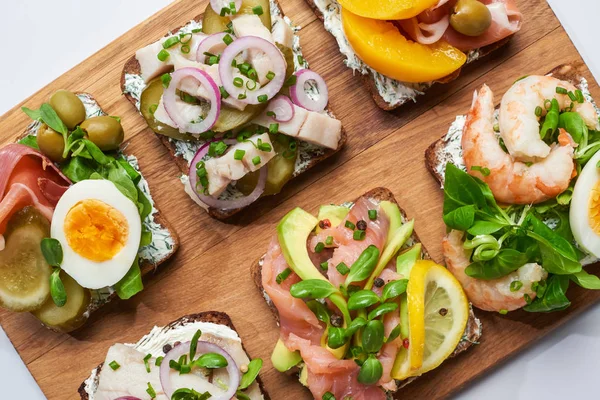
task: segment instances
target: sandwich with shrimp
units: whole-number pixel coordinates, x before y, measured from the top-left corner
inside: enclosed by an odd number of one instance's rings
[[[462,284],[469,299],[475,307],[504,314],[521,308],[530,312],[547,312],[564,310],[571,304],[566,294],[571,283],[593,290],[600,290],[600,278],[585,271],[584,267],[597,261],[600,256],[600,243],[598,189],[600,185],[600,137],[598,111],[589,91],[587,82],[575,65],[563,65],[544,76],[533,75],[519,78],[503,96],[499,107],[495,108],[493,90],[485,85],[475,93],[473,103],[466,116],[458,116],[447,135],[427,149],[426,162],[432,173],[444,187],[444,220],[450,231],[443,241],[443,250],[448,268]]]
[[[413,231],[414,221],[408,220],[389,190],[378,187],[350,203],[322,206],[316,217],[300,208],[291,211],[278,223],[276,235],[265,254],[252,268],[254,280],[279,324],[280,338],[273,346],[272,363],[281,372],[298,372],[300,382],[308,388],[315,399],[344,399],[348,398],[383,399],[394,397],[397,390],[415,378],[438,367],[448,358],[466,350],[481,336],[481,325],[474,315],[460,284],[447,269],[432,262]]]
[[[302,54],[296,27],[285,17],[276,0],[212,0],[203,13],[184,26],[173,30],[161,39],[140,49],[125,65],[121,81],[123,93],[137,108],[174,158],[183,175],[181,179],[186,191],[194,201],[215,218],[224,219],[251,205],[262,197],[279,193],[287,182],[340,150],[346,139],[341,123],[327,110],[328,92],[326,82],[315,72],[310,70]]]
[[[463,66],[480,59],[506,44],[510,38],[520,30],[523,18],[514,0],[414,0],[392,1],[366,0],[306,0],[324,22],[325,29],[335,37],[340,51],[345,57],[345,65],[361,75],[378,106],[386,110],[394,109],[410,101],[414,101],[435,83],[446,83],[457,78]]]
[[[109,348],[104,362],[92,371],[91,376],[80,385],[79,393],[82,400],[200,400],[204,399],[219,400],[270,400],[258,376],[263,364],[262,359],[251,359],[244,349],[241,339],[228,315],[221,312],[210,311],[185,316],[162,327],[154,327],[151,332],[134,344],[115,344]]]

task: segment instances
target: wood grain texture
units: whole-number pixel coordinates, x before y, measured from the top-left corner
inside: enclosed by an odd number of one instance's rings
[[[343,151],[296,180],[279,195],[260,202],[228,224],[212,220],[186,196],[178,179],[179,171],[156,136],[147,128],[142,118],[120,93],[119,78],[123,64],[137,48],[162,36],[170,27],[179,26],[204,10],[207,1],[179,0],[133,29],[25,101],[28,106],[37,106],[58,88],[92,92],[109,114],[121,116],[130,144],[128,150],[139,157],[141,167],[152,188],[155,200],[180,235],[181,248],[172,261],[148,280],[144,292],[127,302],[115,301],[94,314],[86,327],[72,335],[61,335],[45,330],[30,316],[0,311],[0,322],[47,397],[53,399],[75,399],[78,384],[104,359],[107,349],[116,342],[134,342],[156,325],[162,325],[182,315],[211,310],[227,311],[238,329],[249,354],[266,360],[262,376],[272,399],[309,399],[310,395],[295,379],[276,372],[270,364],[270,353],[279,332],[266,304],[254,286],[250,274],[251,263],[263,254],[275,231],[275,224],[295,205],[315,213],[320,204],[343,202],[379,185],[390,188],[409,216],[416,219],[416,231],[433,258],[441,262],[441,239],[445,231],[442,219],[442,193],[423,163],[424,150],[445,132],[455,116],[468,110],[473,91],[485,82],[498,94],[503,93],[517,77],[527,74],[544,73],[561,63],[581,62],[581,58],[544,0],[519,0],[525,18],[525,26],[506,47],[487,58],[466,68],[458,79],[446,85],[437,85],[415,104],[387,113],[377,107],[361,83],[343,64],[334,41],[303,0],[281,0],[286,16],[302,26],[301,43],[312,68],[323,75],[329,83],[332,109],[343,122],[348,135],[348,141]],[[482,343],[404,388],[405,398],[426,399],[444,398],[596,302],[600,294],[573,289],[568,293],[573,303],[569,311],[547,315],[535,315],[519,312],[504,316],[479,312],[484,325]],[[0,118],[0,144],[10,143],[28,123],[26,116],[18,110],[21,104]],[[592,94],[600,99],[600,88],[586,69]]]

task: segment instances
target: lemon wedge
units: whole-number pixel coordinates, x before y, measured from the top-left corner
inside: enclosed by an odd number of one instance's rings
[[[418,260],[411,271],[407,290],[409,326],[408,349],[401,347],[392,370],[392,378],[402,380],[414,376],[418,376],[437,367],[454,352],[464,333],[469,316],[469,303],[460,284],[446,268],[427,260]]]

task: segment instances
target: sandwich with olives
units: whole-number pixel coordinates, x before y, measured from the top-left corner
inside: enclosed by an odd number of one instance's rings
[[[147,182],[141,174],[136,157],[122,151],[124,133],[119,118],[106,115],[91,95],[60,90],[36,110],[24,107],[23,111],[34,120],[17,142],[0,148],[0,281],[0,306],[14,312],[30,312],[49,328],[58,331],[69,332],[83,325],[91,313],[115,297],[128,299],[143,289],[142,277],[170,258],[178,248],[178,238],[155,206]]]
[[[279,193],[287,182],[340,150],[347,138],[340,123],[328,109],[328,88],[322,77],[310,70],[302,54],[296,27],[285,17],[276,0],[238,0],[230,2],[215,0],[209,3],[204,13],[182,27],[174,29],[161,39],[138,50],[125,65],[121,80],[122,92],[137,108],[174,158],[182,173],[181,180],[189,196],[215,218],[224,219],[249,206],[262,197]]]
[[[259,374],[263,364],[262,359],[251,359],[244,349],[241,339],[227,314],[212,311],[185,316],[162,327],[154,327],[151,332],[134,344],[115,344],[109,348],[104,362],[92,371],[91,376],[80,385],[79,393],[82,400],[113,400],[117,399],[158,400],[199,400],[203,399],[220,400],[268,400],[269,396],[264,389]]]
[[[359,73],[377,105],[384,110],[391,110],[411,101],[417,101],[418,96],[422,95],[435,83],[446,83],[457,78],[463,66],[480,59],[501,47],[521,28],[522,16],[514,0],[416,0],[383,2],[375,0],[305,0],[324,23],[325,29],[335,37],[340,51],[346,57],[345,64],[354,71]]]
[[[266,254],[252,268],[254,280],[278,322],[280,337],[273,350],[272,361],[275,368],[281,372],[298,371],[300,382],[308,388],[315,399],[343,399],[349,396],[372,399],[396,398],[395,393],[403,386],[419,376],[438,367],[444,360],[469,348],[481,336],[481,325],[474,315],[460,284],[445,268],[432,262],[413,230],[414,220],[408,220],[389,190],[380,187],[365,194],[353,202],[339,206],[325,205],[320,208],[317,217],[299,208],[290,211],[278,224],[276,236],[272,241]]]

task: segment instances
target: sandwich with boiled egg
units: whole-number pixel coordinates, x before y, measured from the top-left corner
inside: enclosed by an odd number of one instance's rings
[[[142,277],[170,258],[178,248],[177,236],[155,206],[147,181],[142,175],[136,158],[123,152],[121,147],[125,134],[118,118],[106,115],[91,95],[60,90],[37,110],[22,108],[34,121],[18,141],[0,149],[0,299],[0,306],[14,312],[30,312],[49,328],[58,331],[69,332],[83,325],[91,313],[115,297],[129,299],[143,289]]]

